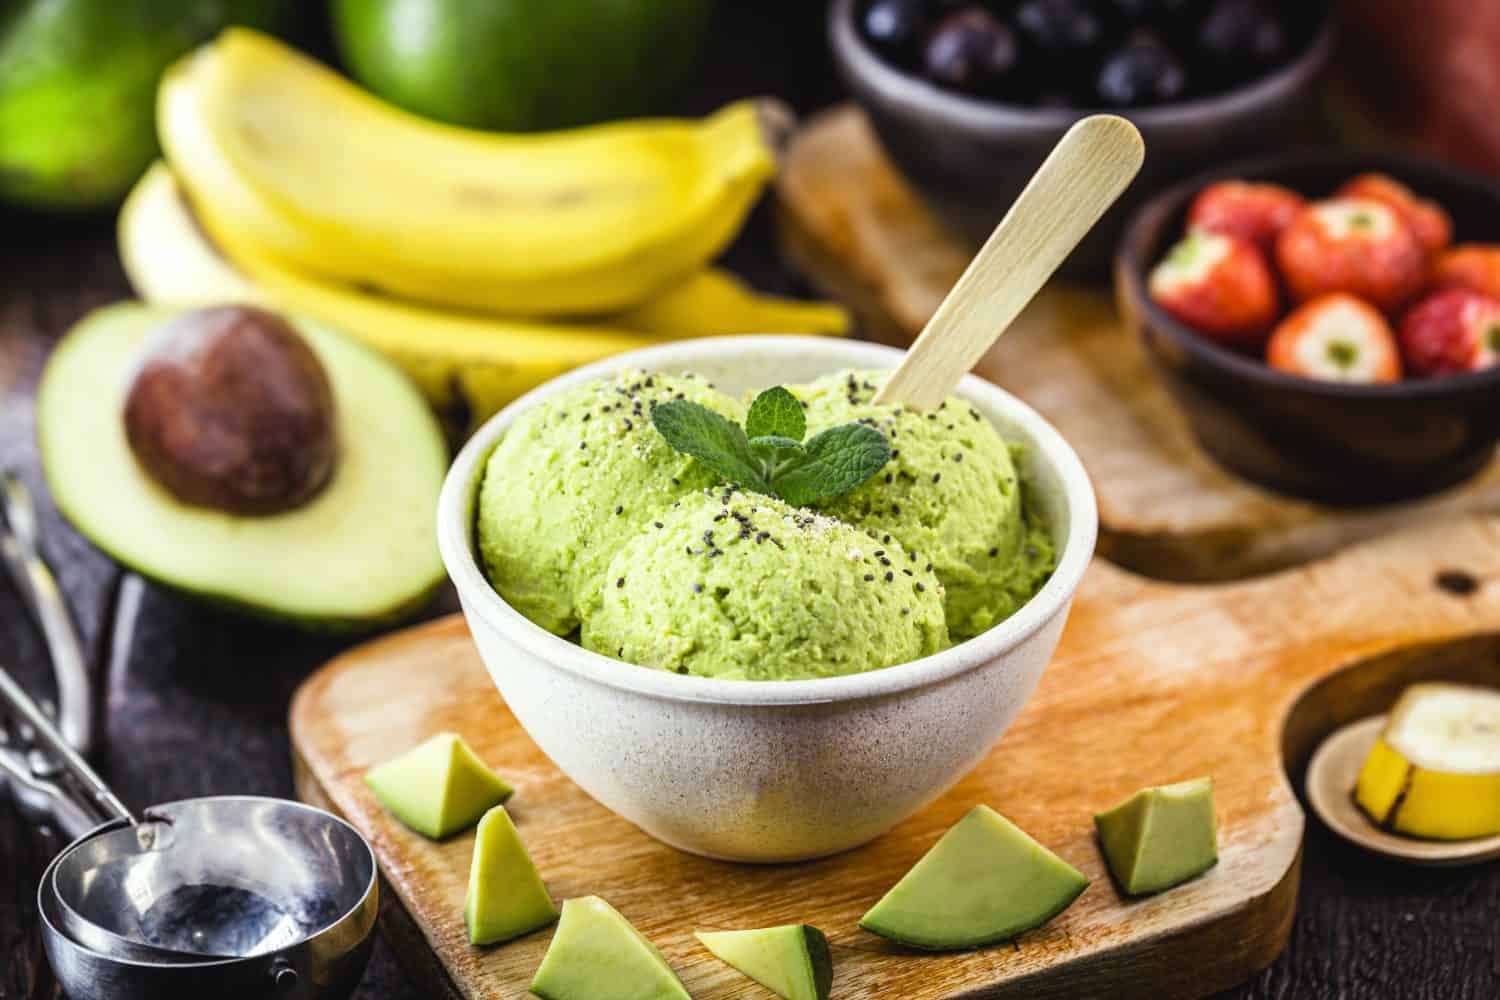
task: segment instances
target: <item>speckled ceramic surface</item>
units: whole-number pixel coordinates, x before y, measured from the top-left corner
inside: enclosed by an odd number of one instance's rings
[[[1047,586],[1012,618],[977,638],[918,661],[853,676],[788,682],[726,681],[636,668],[590,652],[534,625],[505,603],[485,581],[473,551],[474,506],[484,459],[519,413],[574,385],[624,368],[699,372],[730,393],[742,394],[780,383],[805,382],[842,368],[893,368],[901,353],[878,345],[803,337],[753,337],[687,341],[621,355],[550,382],[496,415],[470,440],[452,467],[439,504],[439,544],[482,658],[497,687],[527,732],[566,774],[592,796],[659,839],[685,850],[723,859],[763,862],[801,860],[845,850],[874,838],[940,795],[989,752],[1025,703],[1053,652],[1096,539],[1096,510],[1091,486],[1076,455],[1051,426],[1025,404],[983,380],[969,376],[958,390],[993,421],[1008,440],[1026,445],[1023,473],[1034,488],[1057,544],[1059,564]]]

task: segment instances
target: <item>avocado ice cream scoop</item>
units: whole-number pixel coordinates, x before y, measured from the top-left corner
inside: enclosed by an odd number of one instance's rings
[[[578,386],[522,413],[488,459],[478,499],[477,540],[483,569],[500,596],[537,625],[562,635],[579,626],[578,607],[588,589],[599,581],[618,548],[676,499],[717,483],[717,477],[688,456],[674,451],[651,425],[650,406],[673,399],[689,399],[736,421],[743,420],[743,406],[698,376],[629,371]]]
[[[668,506],[619,548],[583,613],[582,642],[587,649],[636,664],[687,674],[727,679],[790,680],[851,674],[915,660],[947,647],[941,587],[933,573],[896,541],[883,542],[843,522],[763,495],[720,488],[695,492]]]
[[[1055,551],[1049,533],[1028,506],[1011,448],[987,419],[968,402],[952,396],[938,408],[924,412],[873,402],[889,373],[844,371],[790,390],[805,403],[810,434],[846,422],[866,422],[886,434],[892,449],[892,459],[878,475],[850,493],[821,505],[822,512],[902,544],[924,566],[930,565],[946,592],[945,607],[948,631],[955,642],[975,636],[1010,616],[1043,586],[1055,566]]]

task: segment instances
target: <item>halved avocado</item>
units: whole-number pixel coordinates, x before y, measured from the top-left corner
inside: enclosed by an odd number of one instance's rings
[[[264,616],[318,628],[361,628],[395,619],[420,607],[444,578],[434,531],[436,503],[449,458],[441,430],[416,389],[399,370],[371,350],[314,323],[298,320],[293,323],[324,368],[333,392],[338,458],[327,485],[298,509],[267,516],[241,516],[178,501],[147,474],[130,448],[123,420],[124,401],[149,336],[184,311],[122,302],[90,312],[59,344],[46,367],[37,396],[38,433],[43,467],[55,503],[79,531],[122,564],[158,582],[196,596]]]

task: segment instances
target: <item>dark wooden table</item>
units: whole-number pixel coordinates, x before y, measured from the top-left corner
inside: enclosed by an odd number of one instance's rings
[[[146,586],[135,614],[120,597],[123,574],[50,512],[45,547],[94,651],[107,743],[99,764],[126,802],[139,805],[210,793],[292,794],[286,724],[287,702],[300,679],[351,641],[317,637],[229,617]],[[1263,998],[1490,998],[1500,996],[1500,864],[1449,873],[1414,870],[1372,859],[1345,845],[1312,821],[1307,838],[1299,916],[1291,945],[1271,968],[1229,996]],[[75,320],[93,307],[130,295],[115,255],[110,219],[53,221],[0,214],[0,462],[19,468],[44,504],[47,496],[37,463],[32,402],[34,383],[50,348]],[[789,3],[732,6],[705,59],[704,79],[684,110],[705,111],[730,96],[774,92],[805,112],[839,97],[823,56],[818,4]],[[0,797],[0,1000],[57,996],[40,954],[30,903],[36,878],[57,841],[30,829]],[[0,661],[35,693],[51,692],[45,651],[13,591],[0,582]],[[794,292],[798,282],[777,261],[769,215],[763,208],[730,254],[729,264],[766,289]],[[363,1000],[418,1000],[383,943],[357,996]],[[445,596],[432,613],[452,607]]]

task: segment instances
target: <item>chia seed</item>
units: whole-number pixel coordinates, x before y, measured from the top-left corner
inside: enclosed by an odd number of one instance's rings
[[[625,581],[625,577],[621,577],[617,579],[616,584],[617,589],[624,587]]]

